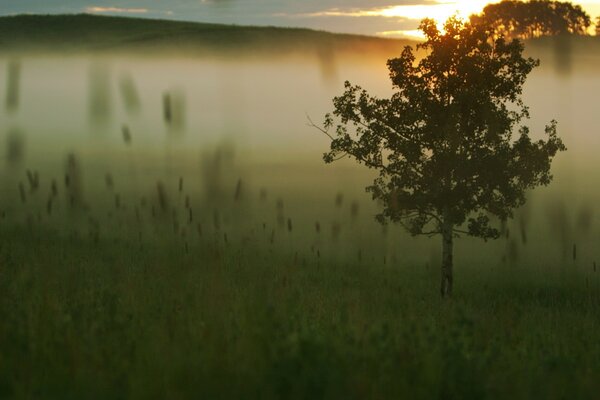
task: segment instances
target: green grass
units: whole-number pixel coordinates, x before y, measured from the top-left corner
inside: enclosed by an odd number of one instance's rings
[[[194,54],[217,53],[251,54],[256,55],[301,52],[316,52],[327,58],[331,52],[348,51],[360,53],[366,50],[383,52],[391,54],[399,54],[408,41],[344,34],[335,34],[327,32],[296,28],[258,27],[119,17],[100,16],[81,14],[79,15],[22,15],[6,17],[0,17],[0,49],[6,52],[28,52],[32,51],[55,52],[124,52],[128,54],[133,51],[168,53],[180,53],[189,56]]]
[[[0,398],[351,398],[469,399],[479,398],[596,398],[600,390],[600,280],[571,271],[550,271],[542,275],[536,269],[520,267],[518,278],[512,269],[481,266],[459,266],[454,299],[443,302],[437,293],[438,268],[355,262],[295,255],[278,247],[263,247],[231,240],[226,243],[215,232],[193,241],[186,252],[180,239],[166,236],[154,243],[104,238],[96,243],[82,234],[64,238],[47,232],[4,228],[0,241]]]

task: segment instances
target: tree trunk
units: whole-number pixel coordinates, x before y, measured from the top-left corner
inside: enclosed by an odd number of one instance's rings
[[[441,297],[451,297],[453,284],[453,227],[447,224],[443,227],[442,237],[443,235],[442,258],[441,281]]]

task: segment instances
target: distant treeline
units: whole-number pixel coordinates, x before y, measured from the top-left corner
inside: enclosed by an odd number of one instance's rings
[[[319,54],[328,54],[333,50],[358,52],[367,51],[382,52],[390,55],[399,53],[408,41],[356,35],[338,34],[307,29],[244,26],[119,17],[115,17],[81,14],[79,15],[24,15],[5,17],[0,17],[0,51],[24,52],[28,51],[95,52],[128,51],[153,51],[173,53],[181,52],[186,54],[211,52],[241,54],[249,53],[253,54],[307,52]]]

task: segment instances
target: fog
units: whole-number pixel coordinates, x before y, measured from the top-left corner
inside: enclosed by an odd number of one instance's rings
[[[307,125],[308,117],[319,123],[332,108],[331,98],[342,93],[345,79],[379,96],[390,96],[391,88],[382,52],[359,55],[308,57],[303,53],[279,57],[212,57],[107,55],[99,56],[22,54],[18,56],[0,56],[0,90],[3,106],[0,111],[1,199],[4,225],[28,223],[32,218],[48,228],[65,222],[48,214],[46,200],[54,185],[63,186],[64,175],[69,176],[71,202],[79,196],[86,209],[102,222],[114,203],[131,211],[141,201],[156,201],[157,181],[170,193],[186,192],[190,198],[176,201],[197,203],[198,218],[211,222],[219,209],[227,226],[239,221],[250,229],[269,226],[284,230],[285,221],[293,221],[296,236],[287,237],[285,247],[304,249],[330,241],[328,253],[336,257],[355,257],[356,246],[364,246],[374,261],[382,262],[381,253],[408,263],[435,263],[439,257],[439,239],[411,238],[395,226],[384,231],[372,218],[378,207],[363,190],[371,181],[374,173],[348,160],[325,166],[321,157],[328,148],[328,138]],[[600,119],[597,97],[600,92],[600,57],[592,41],[556,44],[549,40],[528,44],[527,53],[541,58],[542,65],[531,74],[525,86],[524,101],[530,108],[532,133],[535,138],[553,118],[569,151],[559,155],[553,164],[554,182],[529,194],[529,204],[519,211],[502,239],[491,243],[469,239],[457,241],[457,264],[494,265],[513,262],[521,267],[565,264],[565,260],[587,267],[600,257],[593,244],[599,233]],[[327,239],[316,239],[317,222],[327,234]],[[244,205],[236,211],[231,206],[243,193]]]

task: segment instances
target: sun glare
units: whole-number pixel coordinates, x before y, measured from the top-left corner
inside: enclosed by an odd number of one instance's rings
[[[407,5],[393,6],[382,9],[373,14],[386,17],[394,17],[414,19],[432,18],[441,23],[446,20],[451,16],[455,14],[462,18],[467,18],[474,13],[478,13],[488,4],[493,2],[486,0],[434,0],[430,4],[416,5]]]
[[[382,8],[376,8],[363,10],[357,9],[346,11],[338,9],[334,9],[313,14],[311,16],[335,16],[358,17],[378,17],[393,18],[415,20],[421,20],[425,18],[431,18],[437,21],[439,28],[442,29],[443,24],[450,16],[457,15],[459,18],[466,19],[472,14],[481,12],[487,4],[499,2],[500,0],[431,0],[424,4],[391,6]],[[402,36],[416,38],[423,38],[422,32],[415,30],[403,30],[399,31],[390,31],[378,32],[379,35],[386,36]]]
[[[468,19],[471,15],[480,13],[486,5],[500,2],[502,0],[425,0],[424,4],[400,5],[366,9],[354,8],[345,9],[337,8],[301,15],[305,17],[375,17],[397,19],[401,22],[410,21],[419,21],[425,18],[431,18],[437,21],[438,28],[443,31],[443,24],[450,17],[454,15],[462,19]],[[391,30],[376,32],[377,35],[388,37],[402,37],[416,39],[424,39],[423,33],[415,29],[406,29],[402,30]],[[600,0],[579,0],[574,3],[580,6],[594,18],[600,13]],[[589,33],[592,34],[594,27],[592,26]]]
[[[450,17],[454,15],[462,19],[467,19],[470,15],[481,12],[487,4],[494,3],[498,1],[480,0],[435,0],[430,3],[422,5],[409,5],[393,6],[371,12],[371,15],[394,18],[405,18],[419,20],[426,18],[431,18],[437,21],[438,26],[441,30],[445,21]],[[416,38],[423,38],[422,32],[418,30],[406,30],[404,31],[387,31],[377,33],[383,36],[402,36]]]

